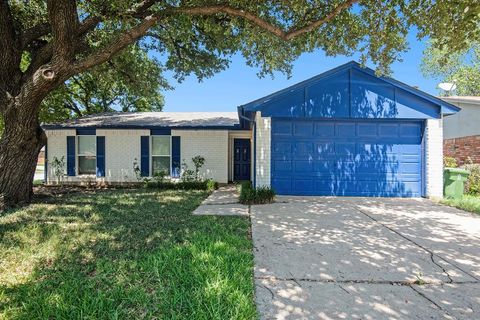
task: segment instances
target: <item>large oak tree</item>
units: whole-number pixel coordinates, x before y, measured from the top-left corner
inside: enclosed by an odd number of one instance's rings
[[[273,0],[269,1],[213,0],[209,1],[191,0],[95,0],[89,1],[61,0],[0,1],[0,112],[6,126],[0,142],[0,208],[29,202],[32,194],[32,181],[38,152],[45,143],[45,135],[39,124],[39,114],[42,101],[53,91],[69,79],[109,61],[134,42],[146,50],[156,50],[166,58],[165,67],[174,72],[180,79],[192,73],[199,77],[207,77],[227,67],[232,54],[239,52],[245,57],[248,64],[259,68],[260,76],[278,70],[289,73],[290,63],[303,52],[322,49],[329,55],[348,54],[359,52],[377,66],[379,72],[388,74],[390,63],[401,58],[400,54],[407,49],[406,36],[411,26],[417,26],[419,37],[431,36],[439,46],[447,45],[455,51],[465,47],[468,39],[479,38],[478,27],[480,5],[467,0],[412,0],[408,1],[338,0]],[[25,71],[20,66],[26,54],[30,62]]]

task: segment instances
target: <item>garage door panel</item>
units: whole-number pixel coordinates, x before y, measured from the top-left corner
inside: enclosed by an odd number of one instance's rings
[[[277,177],[279,178],[273,178],[271,182],[275,187],[275,191],[279,194],[292,194],[292,179],[290,178],[283,178]]]
[[[359,124],[358,125],[358,136],[361,137],[374,137],[378,135],[378,127],[376,124],[370,123],[361,123]]]
[[[277,141],[272,144],[272,152],[275,152],[283,154],[289,154],[292,152],[293,144],[292,142],[284,141]]]
[[[297,154],[308,155],[312,155],[314,151],[314,142],[312,141],[301,141],[296,143],[295,142],[294,152]]]
[[[295,163],[295,172],[298,173],[310,173],[314,171],[314,163],[313,161],[303,160],[297,160],[293,163]]]
[[[292,131],[293,125],[294,124],[290,121],[282,120],[276,120],[272,125],[272,134],[281,136],[284,135],[292,135],[293,129]]]
[[[326,122],[318,123],[319,122],[315,123],[314,135],[315,137],[319,137],[330,138],[335,136],[335,124],[333,123],[328,123]]]
[[[336,136],[344,138],[351,138],[356,136],[356,123],[354,122],[338,122],[336,126]]]
[[[272,163],[272,169],[276,172],[280,174],[282,172],[290,173],[292,170],[292,160],[274,160]]]
[[[421,134],[421,125],[419,124],[403,124],[402,126],[401,124],[400,137],[419,137]]]
[[[354,121],[317,121],[293,120],[289,127],[294,128],[290,135],[284,133],[290,129],[281,128],[281,133],[274,132],[279,126],[276,119],[272,120],[272,186],[279,194],[308,195],[388,196],[420,196],[422,189],[422,156],[421,147],[423,124],[419,121]],[[286,120],[278,122],[284,125]]]
[[[312,122],[298,122],[294,123],[294,135],[297,136],[301,137],[302,136],[307,136],[311,137],[313,135],[313,131],[314,125]]]

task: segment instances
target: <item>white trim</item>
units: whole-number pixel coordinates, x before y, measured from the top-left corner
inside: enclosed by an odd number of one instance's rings
[[[75,146],[75,175],[81,177],[97,177],[96,173],[97,163],[97,142],[96,135],[76,135],[75,138],[76,145]],[[79,171],[79,162],[78,160],[79,156],[86,156],[84,155],[80,155],[79,150],[79,138],[81,137],[94,137],[95,149],[95,174],[80,174]]]
[[[154,176],[153,169],[153,156],[154,158],[153,151],[153,137],[169,137],[170,139],[170,151],[169,160],[170,158],[169,165],[169,174],[166,176],[172,178],[172,135],[150,135],[149,143],[150,153],[149,151],[150,168],[149,173],[149,177],[153,177]],[[165,157],[168,155],[154,155],[157,157]]]

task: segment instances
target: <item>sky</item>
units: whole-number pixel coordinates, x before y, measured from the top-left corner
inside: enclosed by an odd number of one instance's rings
[[[179,84],[171,75],[167,74],[167,78],[175,90],[164,92],[165,98],[165,104],[164,111],[236,111],[237,106],[247,103],[336,67],[352,60],[358,60],[359,55],[349,56],[326,57],[320,49],[315,52],[301,55],[294,63],[290,79],[285,74],[277,73],[273,79],[269,76],[262,78],[257,77],[258,69],[248,67],[240,55],[233,57],[229,68],[208,79],[199,82],[194,76],[188,78]],[[394,63],[392,67],[393,73],[392,77],[398,80],[434,95],[438,94],[437,86],[438,80],[424,78],[420,70],[422,54],[425,47],[425,41],[419,42],[412,31],[408,37],[410,49],[401,56],[404,61]],[[374,66],[366,64],[370,67]]]

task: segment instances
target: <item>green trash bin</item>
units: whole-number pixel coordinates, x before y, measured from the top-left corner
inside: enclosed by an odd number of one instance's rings
[[[470,172],[466,170],[458,168],[444,168],[444,196],[450,198],[462,198],[464,191],[464,184],[467,179]]]

